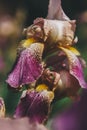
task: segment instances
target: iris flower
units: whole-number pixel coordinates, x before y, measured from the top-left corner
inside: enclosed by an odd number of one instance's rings
[[[42,83],[46,82],[45,83],[50,86],[48,87],[54,90],[54,88],[60,89],[58,90],[59,92],[61,88],[62,89],[70,96],[76,95],[77,92],[80,87],[85,88],[87,88],[87,84],[85,81],[83,72],[84,64],[84,63],[80,61],[84,61],[85,62],[81,57],[80,53],[73,47],[76,42],[77,42],[77,38],[75,38],[76,21],[74,20],[70,20],[66,15],[62,9],[60,0],[55,0],[57,1],[50,0],[47,18],[46,19],[42,18],[38,18],[35,20],[34,21],[32,25],[27,28],[26,29],[24,32],[27,38],[34,38],[38,41],[39,41],[43,42],[45,46],[44,51],[42,57],[43,57],[42,59],[45,63],[46,66],[45,69],[49,68],[50,71],[53,71],[49,73],[54,75],[53,78],[56,79],[56,76],[60,75],[60,81],[59,79],[55,82],[57,82],[56,87],[55,84],[51,83],[52,79],[48,74],[43,72],[40,78],[41,81],[42,79]],[[51,7],[54,5],[56,10],[55,9]],[[53,73],[53,72],[57,74],[56,75],[54,74]],[[64,78],[63,76],[64,74]],[[69,79],[69,83],[68,81]],[[43,78],[44,77],[46,78]]]
[[[71,47],[67,46],[69,47],[58,46],[58,48],[54,48],[50,51],[48,52],[46,58],[45,56],[44,61],[45,63],[47,68],[49,68],[49,73],[48,75],[48,71],[44,71],[42,75],[42,78],[40,80],[40,84],[42,79],[42,83],[46,83],[49,87],[51,89],[55,91],[56,96],[58,96],[58,98],[59,98],[64,95],[64,96],[75,97],[79,94],[77,94],[80,87],[81,88],[86,88],[87,90],[87,84],[84,78],[84,75],[83,70],[85,66],[85,62],[82,58],[80,54],[75,48]],[[50,78],[50,74],[52,76],[53,74],[54,79]]]
[[[34,90],[30,90],[30,89],[28,90],[23,92],[21,99],[16,109],[14,116],[15,118],[28,117],[29,117],[31,121],[42,123],[47,120],[50,109],[50,105],[52,100],[53,100],[54,96],[53,92],[45,90],[41,91],[39,90],[41,89]]]
[[[42,60],[45,64],[47,68],[48,67],[49,69],[48,60],[45,58],[50,56],[49,55],[48,51],[49,53],[51,50],[51,58],[50,58],[52,62],[50,65],[51,67],[56,65],[56,69],[55,67],[53,68],[55,72],[59,73],[61,77],[61,71],[65,73],[65,69],[66,70],[69,76],[75,78],[79,84],[79,85],[76,86],[80,86],[83,88],[87,88],[87,84],[84,79],[83,70],[82,65],[83,67],[83,65],[80,60],[79,57],[81,57],[79,52],[73,47],[75,41],[74,38],[75,29],[76,25],[74,20],[72,21],[51,20],[40,18],[41,19],[36,19],[34,22],[34,24],[27,28],[25,32],[28,39],[34,39],[39,43],[34,43],[32,44],[21,52],[19,56],[18,61],[14,69],[8,77],[7,82],[8,83],[14,88],[18,88],[20,86],[25,84],[29,84],[39,79],[43,74],[44,66],[42,66]],[[52,56],[55,49],[53,48],[57,48],[55,52],[56,54],[56,63],[53,62],[53,58]],[[63,54],[64,55],[59,56],[57,53],[60,49]],[[62,79],[60,79],[59,85],[61,81],[64,86]],[[23,45],[25,46],[26,44],[24,43]],[[61,58],[63,58],[62,61],[61,60],[60,62]],[[62,62],[67,62],[65,63],[60,63]],[[60,71],[59,68],[61,68],[61,69]],[[40,58],[40,60],[37,59]]]
[[[58,70],[54,69],[55,72],[60,74],[61,76],[61,72],[58,69],[61,68],[63,69],[65,64],[65,67],[70,76],[75,78],[79,84],[82,88],[87,88],[87,84],[84,79],[82,64],[79,59],[80,55],[78,51],[74,48],[72,47],[76,41],[74,34],[75,34],[76,25],[76,21],[74,20],[70,20],[64,13],[61,6],[61,1],[59,0],[54,2],[53,0],[50,0],[49,6],[48,15],[46,19],[40,18],[36,18],[38,19],[34,20],[33,24],[24,30],[24,34],[25,34],[27,39],[26,41],[28,42],[24,42],[22,48],[23,50],[19,54],[18,60],[13,70],[9,75],[7,80],[6,80],[8,84],[14,88],[17,88],[21,86],[21,85],[30,84],[38,80],[43,74],[43,70],[45,69],[42,63],[43,62],[45,63],[46,67],[50,68],[49,67],[47,64],[48,62],[48,60],[43,61],[48,57],[49,57],[48,51],[49,53],[51,50],[54,51],[54,48],[57,48],[58,52],[60,49],[64,54],[62,57],[65,59],[63,60],[62,61],[63,62],[67,62],[63,64],[60,64],[61,56],[57,56],[56,58],[57,60],[56,64]],[[52,20],[49,18],[51,17],[50,10],[52,7],[52,3],[55,4],[56,11],[59,11],[56,9],[59,9],[61,16],[59,14],[60,19],[58,21],[58,17],[55,21],[54,19]],[[51,63],[50,67],[51,66],[52,67],[54,63]],[[56,4],[59,4],[58,8]],[[29,42],[29,39],[34,39],[34,40],[30,40]],[[52,62],[53,62],[52,56],[51,58]],[[54,53],[52,52],[51,51],[51,55]],[[60,80],[63,82],[61,78]],[[54,14],[54,9],[53,12]],[[60,61],[59,59],[60,57]]]
[[[62,9],[61,5],[61,1],[59,0],[53,1],[55,0],[50,0],[48,14],[47,18],[38,18],[34,21],[32,25],[25,29],[23,33],[25,34],[26,38],[26,39],[22,46],[22,50],[19,51],[18,59],[16,64],[13,70],[9,75],[7,80],[6,80],[9,85],[13,88],[18,88],[22,85],[30,84],[29,85],[30,87],[32,83],[35,83],[33,89],[28,88],[21,98],[14,115],[15,118],[25,117],[25,116],[29,117],[31,121],[35,121],[41,123],[45,121],[47,119],[51,105],[55,99],[57,100],[61,97],[63,96],[76,97],[78,93],[79,88],[86,88],[87,90],[87,84],[85,81],[84,77],[83,70],[85,66],[85,62],[82,58],[78,50],[73,47],[77,40],[75,37],[76,22],[75,20],[71,20],[67,17]],[[54,3],[56,11],[52,8],[52,7]],[[50,12],[53,11],[53,17]],[[59,5],[57,9],[57,1]],[[54,17],[55,16],[57,16],[57,19]]]

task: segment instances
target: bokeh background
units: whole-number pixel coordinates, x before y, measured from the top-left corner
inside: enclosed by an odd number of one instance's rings
[[[12,90],[8,89],[8,87],[5,81],[9,72],[11,70],[16,58],[16,50],[19,43],[23,38],[22,33],[23,28],[24,28],[32,24],[33,20],[38,17],[44,17],[44,19],[47,15],[48,6],[49,0],[8,0],[10,1],[4,0],[0,0],[0,96],[2,96],[4,98],[6,106],[6,111],[7,115],[12,115],[18,102],[21,92],[15,92]],[[77,24],[76,35],[77,35],[79,40],[77,44],[75,45],[78,50],[80,51],[82,56],[86,61],[87,63],[87,0],[81,1],[83,0],[62,0],[62,6],[67,15],[72,19],[76,19],[77,20]],[[68,107],[72,102],[69,98],[66,97],[57,101],[53,108],[53,110],[51,116],[52,116],[57,112],[64,110],[64,108]],[[84,73],[86,81],[87,81],[87,67],[84,71]]]

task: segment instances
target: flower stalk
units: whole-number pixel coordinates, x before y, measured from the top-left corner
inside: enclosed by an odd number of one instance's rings
[[[23,95],[20,100],[16,109],[14,116],[15,118],[28,117],[29,117],[30,120],[35,122],[42,123],[47,120],[50,111],[51,105],[54,101],[55,99],[58,100],[63,94],[63,96],[72,97],[76,97],[78,94],[78,89],[83,88],[87,89],[87,83],[86,83],[84,78],[83,69],[84,63],[78,50],[73,47],[74,45],[77,41],[75,38],[76,22],[75,20],[70,20],[66,15],[63,10],[61,6],[61,1],[59,0],[50,0],[48,13],[47,18],[38,18],[34,20],[33,24],[25,29],[24,29],[23,33],[26,37],[27,38],[22,41],[22,43],[18,49],[18,55],[16,64],[14,68],[10,74],[9,74],[7,79],[6,81],[12,88],[17,89],[21,86],[23,87],[24,86],[29,85],[29,87]],[[56,9],[56,13],[52,6],[54,4]],[[32,86],[33,83],[33,88]]]

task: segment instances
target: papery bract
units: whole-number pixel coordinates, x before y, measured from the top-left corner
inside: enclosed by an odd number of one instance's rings
[[[70,21],[69,17],[67,16],[66,15],[62,8],[61,4],[61,0],[49,0],[48,13],[47,18],[50,19],[54,19],[65,20]]]

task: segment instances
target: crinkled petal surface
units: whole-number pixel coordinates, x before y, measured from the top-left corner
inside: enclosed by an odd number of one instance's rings
[[[28,84],[34,81],[39,78],[43,70],[43,68],[41,62],[38,58],[39,58],[38,51],[37,53],[38,49],[36,51],[35,48],[35,44],[34,44],[32,45],[31,46],[31,47],[26,49],[22,51],[20,55],[17,63],[14,69],[10,74],[8,77],[8,79],[6,81],[11,87],[16,88],[20,86],[21,85]],[[38,46],[40,45],[36,45],[36,47]]]
[[[87,88],[87,84],[84,79],[83,69],[81,63],[79,59],[73,52],[66,48],[62,47],[60,47],[66,54],[68,58],[69,62],[69,64],[70,74],[74,76],[78,81],[82,88]]]
[[[50,107],[50,100],[48,98],[49,92],[48,92],[45,90],[41,92],[38,92],[34,90],[29,90],[25,93],[26,94],[22,96],[21,100],[18,105],[15,112],[14,117],[17,118],[25,117],[29,117],[30,119],[31,120],[41,123],[45,121],[47,119]]]

